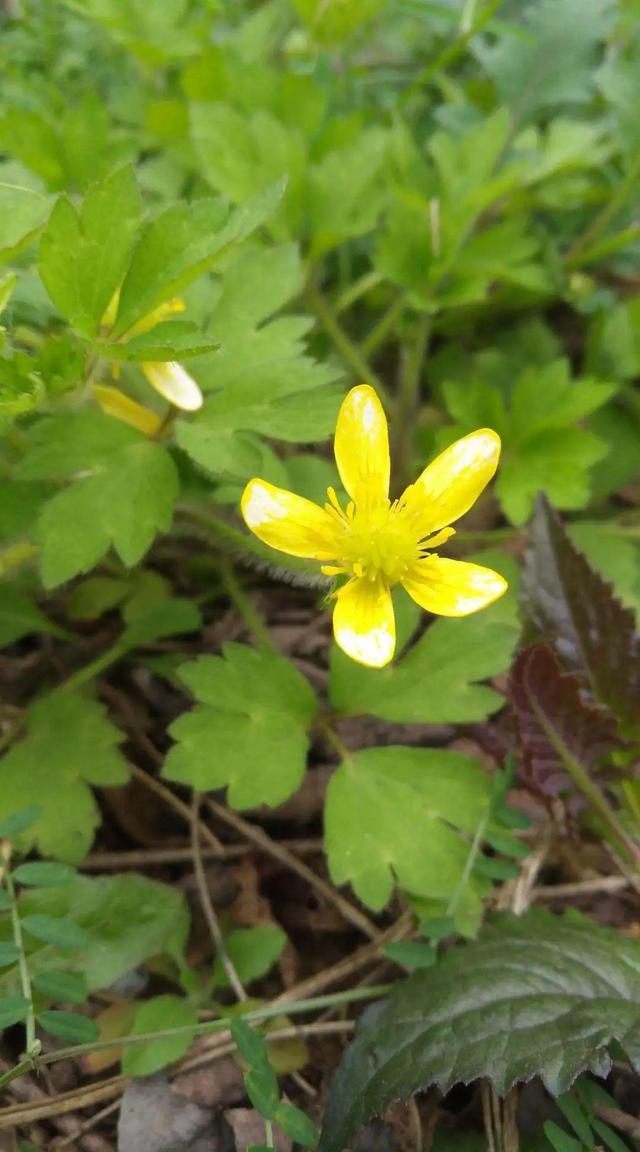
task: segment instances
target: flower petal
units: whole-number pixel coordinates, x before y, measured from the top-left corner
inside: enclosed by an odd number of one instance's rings
[[[383,667],[392,659],[395,649],[395,620],[391,594],[387,585],[382,582],[357,578],[352,580],[339,590],[334,611],[333,622],[335,640],[345,653],[357,662],[373,668]]]
[[[298,557],[311,558],[323,561],[335,559],[336,553],[334,521],[324,510],[309,500],[274,486],[261,479],[253,479],[246,486],[241,501],[241,511],[246,524],[258,538],[272,547]]]
[[[415,565],[411,575],[403,581],[404,588],[415,601],[425,610],[438,615],[457,617],[468,615],[488,606],[505,592],[508,586],[506,580],[498,573],[490,569],[471,563],[434,556],[429,556]]]
[[[348,493],[360,506],[364,501],[378,503],[388,498],[390,471],[390,460],[387,421],[380,401],[375,391],[369,385],[361,385],[350,390],[342,404],[338,417],[334,443],[335,458],[343,485]]]
[[[93,385],[93,394],[99,406],[104,413],[136,428],[147,436],[154,436],[159,430],[162,424],[162,419],[157,413],[137,402],[123,393],[119,389],[104,385]]]
[[[456,441],[441,453],[432,463],[428,465],[414,485],[407,489],[404,499],[419,512],[425,532],[433,532],[456,521],[470,509],[496,471],[500,454],[501,442],[497,433],[490,429],[480,429]]]
[[[202,393],[197,383],[179,363],[168,361],[166,362],[143,362],[142,367],[145,376],[154,389],[177,408],[187,411],[194,411],[200,408],[203,403]]]

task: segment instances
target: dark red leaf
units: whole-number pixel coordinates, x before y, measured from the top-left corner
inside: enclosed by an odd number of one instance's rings
[[[637,633],[633,614],[617,600],[610,585],[592,568],[583,554],[576,549],[557,513],[542,494],[538,500],[531,527],[530,540],[523,576],[525,602],[530,618],[544,638],[550,642],[561,662],[577,675],[596,701],[606,706],[618,719],[624,736],[640,736],[640,637]]]
[[[514,714],[522,757],[523,778],[534,790],[548,798],[574,789],[576,775],[582,772],[591,777],[604,756],[616,743],[616,720],[602,709],[586,701],[577,678],[563,671],[551,649],[545,643],[538,643],[524,650],[515,661],[510,674],[508,691]]]

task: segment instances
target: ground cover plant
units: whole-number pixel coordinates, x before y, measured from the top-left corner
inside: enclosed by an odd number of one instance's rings
[[[0,1129],[7,1148],[134,1152],[239,1152],[246,1148],[529,1152],[632,1151],[640,1138],[640,781],[640,305],[640,6],[637,0],[4,0],[0,7],[0,824]]]

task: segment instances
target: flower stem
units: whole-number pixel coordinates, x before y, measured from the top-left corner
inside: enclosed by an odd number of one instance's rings
[[[388,392],[385,384],[370,366],[359,348],[342,327],[331,305],[314,282],[309,280],[306,291],[308,301],[345,362],[359,380],[372,386],[386,405],[390,403]]]
[[[237,578],[232,564],[224,560],[219,567],[222,582],[234,607],[259,645],[274,649],[274,644],[268,629],[255,609],[251,600],[241,585]]]
[[[4,877],[7,893],[11,902],[10,910],[13,936],[14,943],[19,953],[18,965],[23,996],[29,1001],[29,1006],[25,1024],[26,1035],[25,1070],[34,1066],[34,1061],[40,1050],[40,1044],[35,1035],[35,1017],[33,1005],[33,997],[30,976],[25,953],[21,922],[17,904],[16,895],[10,868],[11,844],[5,840],[2,845],[2,859],[4,867]]]

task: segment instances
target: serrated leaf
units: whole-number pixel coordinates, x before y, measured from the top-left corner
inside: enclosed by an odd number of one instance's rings
[[[516,629],[494,619],[490,608],[485,613],[463,620],[436,620],[426,631],[417,643],[396,663],[384,669],[373,671],[355,664],[334,646],[331,654],[330,677],[330,696],[333,706],[339,711],[350,715],[368,713],[396,723],[465,723],[484,719],[502,706],[502,697],[492,689],[478,682],[504,671],[508,667],[518,634]]]
[[[21,175],[18,186],[11,186],[9,172],[6,176],[3,170],[2,176],[8,186],[0,185],[0,263],[11,259],[14,253],[35,237],[38,231],[44,224],[51,208],[51,198],[35,188],[31,189],[25,186]]]
[[[41,240],[40,274],[51,299],[63,316],[80,332],[90,337],[95,335],[114,294],[119,287],[128,265],[132,241],[138,226],[140,211],[139,195],[132,167],[125,167],[90,187],[80,210],[76,210],[67,197],[62,197],[57,201]]]
[[[620,722],[623,735],[640,733],[640,720],[637,703],[640,698],[640,636],[636,633],[634,615],[616,599],[610,586],[590,566],[585,558],[574,546],[559,517],[543,496],[537,503],[523,575],[523,588],[527,610],[540,633],[550,641],[560,660],[581,678],[597,701],[610,709]]]
[[[615,596],[628,608],[633,610],[640,628],[640,545],[638,541],[616,532],[616,525],[604,520],[602,521],[581,521],[568,524],[568,531],[575,545],[586,557],[590,565],[599,572],[604,579],[613,586]]]
[[[79,1014],[60,1010],[46,1010],[38,1014],[37,1019],[39,1025],[49,1034],[74,1044],[90,1044],[99,1038],[99,1028],[93,1020]]]
[[[26,736],[8,751],[2,761],[2,792],[0,796],[0,818],[6,816],[5,829],[18,809],[31,808],[27,823],[21,825],[8,835],[21,835],[19,845],[25,852],[37,844],[43,855],[56,857],[71,863],[78,863],[87,852],[100,817],[89,784],[116,785],[126,782],[127,772],[117,746],[124,737],[106,718],[104,707],[97,702],[68,693],[62,693],[37,700],[28,714]],[[36,804],[41,814],[34,820],[33,811]],[[60,802],[61,791],[64,795],[64,804]]]
[[[149,331],[138,335],[125,343],[105,342],[99,345],[100,354],[109,359],[139,362],[180,360],[213,352],[218,346],[215,341],[203,335],[195,324],[187,321],[168,321],[158,325]]]
[[[12,874],[14,880],[23,885],[34,887],[49,887],[70,882],[75,874],[75,870],[67,865],[60,863],[34,861],[22,864],[15,868]]]
[[[177,423],[178,444],[202,467],[213,472],[229,472],[244,478],[255,472],[262,464],[255,434],[290,441],[317,441],[328,435],[334,426],[340,397],[333,383],[339,374],[331,364],[316,363],[306,354],[305,343],[311,322],[304,316],[284,316],[264,322],[302,288],[302,268],[298,251],[294,245],[282,245],[271,249],[246,252],[225,275],[222,291],[211,318],[211,333],[222,345],[218,353],[199,364],[194,374],[204,391],[216,389],[195,417]]]
[[[388,903],[396,879],[403,888],[416,896],[451,897],[459,887],[469,855],[469,844],[459,832],[473,833],[490,808],[490,781],[476,762],[453,751],[396,747],[363,750],[344,760],[329,782],[325,812],[325,830],[329,869],[335,885],[350,882],[361,900],[376,911]]]
[[[121,289],[118,313],[112,336],[118,339],[139,320],[147,316],[162,303],[179,293],[191,282],[212,266],[234,244],[244,239],[259,227],[273,212],[283,192],[283,185],[277,183],[230,213],[220,200],[211,199],[173,205],[143,229]]]
[[[435,968],[400,985],[386,1001],[366,1011],[333,1083],[320,1145],[321,1152],[342,1152],[360,1127],[394,1100],[436,1084],[444,1094],[456,1083],[488,1078],[499,1094],[505,1094],[513,1084],[539,1075],[553,1097],[566,1090],[579,1073],[586,1070],[605,1077],[612,1065],[607,1048],[617,1038],[635,1069],[640,1065],[640,945],[583,918],[562,919],[540,910],[519,917],[503,916],[483,932],[479,940],[448,951]]]
[[[30,1001],[23,996],[19,995],[4,997],[0,1001],[0,1031],[25,1020],[31,1007]]]
[[[181,1058],[188,1049],[193,1038],[193,1031],[188,1030],[196,1026],[198,1019],[195,1007],[182,997],[166,994],[152,999],[140,1005],[136,1014],[134,1025],[130,1034],[134,1036],[165,1029],[178,1028],[186,1028],[185,1034],[144,1042],[125,1048],[122,1060],[123,1074],[130,1076],[148,1076]]]
[[[172,521],[174,504],[179,488],[177,469],[165,447],[138,438],[138,442],[109,455],[108,459],[51,498],[43,508],[38,522],[36,536],[41,545],[41,566],[43,582],[47,588],[54,587],[95,566],[112,545],[125,565],[130,566],[138,562],[148,549],[159,531],[168,531]]]
[[[516,722],[518,737],[523,757],[523,779],[544,796],[552,797],[576,787],[573,769],[590,777],[607,753],[614,747],[616,739],[616,722],[610,714],[583,700],[579,681],[573,676],[563,672],[551,649],[541,642],[525,649],[514,662],[509,681],[509,694]]]
[[[32,978],[32,983],[35,989],[42,995],[53,1001],[80,1004],[84,1003],[87,998],[88,990],[84,979],[80,976],[73,973],[50,970],[34,974]]]
[[[309,739],[307,732],[316,712],[316,700],[311,687],[289,661],[266,649],[257,650],[238,644],[226,644],[223,657],[205,656],[181,668],[181,677],[200,702],[192,711],[176,720],[169,731],[177,742],[168,754],[163,771],[165,777],[205,791],[228,787],[229,804],[243,809],[263,803],[275,805],[284,801],[298,786],[304,774]]]
[[[433,967],[437,959],[437,953],[432,945],[424,941],[399,941],[386,945],[383,952],[389,959],[402,966],[409,968],[424,969]]]

